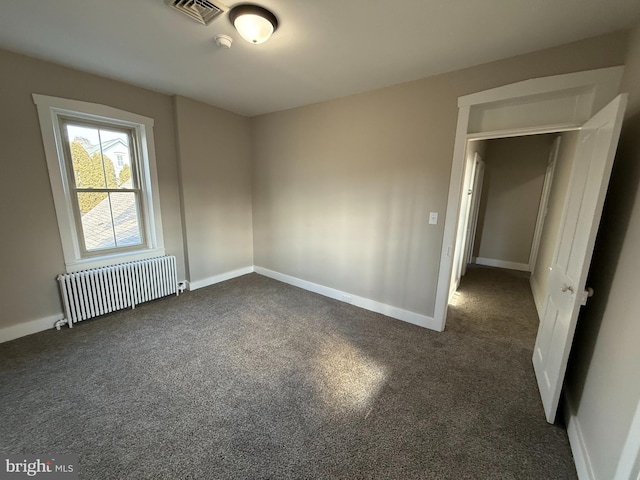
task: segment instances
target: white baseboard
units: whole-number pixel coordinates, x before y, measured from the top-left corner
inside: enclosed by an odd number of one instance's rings
[[[623,480],[640,479],[640,400],[639,400],[621,455],[615,472],[614,480]]]
[[[60,314],[48,316],[40,319],[34,320],[3,328],[0,329],[0,343],[6,342],[12,340],[28,335],[54,328],[55,322],[64,318],[64,316],[61,312]]]
[[[563,412],[570,444],[579,480],[596,480],[589,454],[572,401],[565,391]]]
[[[508,269],[522,271],[531,271],[528,264],[506,261],[480,257],[475,258],[475,264],[495,267]]]
[[[217,275],[200,280],[195,281],[187,282],[187,289],[191,291],[218,283],[240,276],[254,272],[254,266],[248,266],[235,270],[227,272]]]
[[[254,266],[255,273],[316,293],[378,313],[432,330],[440,331],[440,324],[431,317],[413,312],[365,298],[298,278],[267,269],[262,267]]]
[[[529,279],[531,290],[538,316],[539,321],[541,322],[544,311],[544,299],[541,292],[538,288],[537,284],[534,280],[532,275]]]
[[[187,289],[191,291],[218,283],[240,276],[254,272],[301,288],[375,312],[429,329],[440,331],[440,325],[431,317],[406,310],[328,287],[260,267],[250,266],[203,279],[186,283]],[[0,343],[49,329],[54,327],[55,322],[65,317],[62,313],[8,327],[0,328]]]

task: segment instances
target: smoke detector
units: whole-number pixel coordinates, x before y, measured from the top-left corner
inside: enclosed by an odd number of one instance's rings
[[[216,5],[208,0],[168,0],[166,4],[202,24],[207,25],[224,12],[223,8]]]
[[[229,36],[223,34],[219,34],[214,37],[215,42],[219,47],[227,49],[230,49],[233,42],[233,39]]]

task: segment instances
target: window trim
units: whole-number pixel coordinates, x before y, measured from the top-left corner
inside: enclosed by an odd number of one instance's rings
[[[33,100],[37,108],[44,148],[67,272],[72,272],[136,260],[165,255],[155,153],[155,146],[153,130],[154,120],[150,118],[104,105],[37,94],[33,94]],[[142,190],[140,215],[146,243],[135,250],[111,251],[102,255],[83,256],[72,201],[60,123],[61,117],[101,123],[105,123],[132,129],[138,146],[139,160],[138,171],[140,187]]]

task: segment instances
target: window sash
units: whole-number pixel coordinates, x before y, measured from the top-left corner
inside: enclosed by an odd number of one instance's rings
[[[141,190],[138,186],[139,156],[134,133],[131,128],[125,128],[107,123],[79,120],[71,117],[60,117],[60,130],[64,146],[65,171],[70,191],[71,202],[76,229],[77,240],[82,258],[90,258],[108,254],[138,250],[147,245],[146,234],[146,226],[142,201],[143,196]],[[88,127],[98,130],[99,140],[99,152],[104,163],[105,154],[103,148],[103,142],[99,133],[101,129],[127,134],[130,161],[129,166],[131,173],[131,181],[133,188],[111,188],[77,187],[76,173],[73,166],[73,158],[69,134],[67,126]],[[82,214],[77,193],[106,193],[109,201],[109,215],[115,246],[102,248],[88,249],[87,244],[87,236],[82,219]],[[133,193],[136,219],[140,239],[138,243],[122,246],[118,245],[115,221],[110,193]]]
[[[75,188],[76,182],[75,172],[73,168],[73,164],[71,150],[71,144],[69,140],[67,126],[90,127],[106,130],[119,132],[127,135],[129,144],[130,165],[132,186],[134,188],[140,188],[140,176],[139,178],[141,152],[137,140],[137,136],[134,129],[129,127],[125,127],[108,123],[81,119],[67,116],[59,116],[60,130],[64,147],[64,152],[67,180],[70,188]],[[101,140],[100,145],[100,154],[104,157]]]
[[[143,212],[141,206],[141,200],[142,196],[139,191],[116,189],[107,190],[107,189],[79,189],[75,191],[74,200],[75,207],[74,212],[74,217],[76,224],[76,230],[78,234],[78,240],[81,252],[83,258],[102,256],[106,254],[140,250],[140,247],[146,246],[145,226],[143,223]],[[77,196],[77,192],[82,193],[113,193],[117,194],[122,193],[133,193],[136,213],[136,219],[138,230],[140,237],[140,242],[122,246],[117,245],[117,240],[116,225],[112,209],[111,200],[109,197],[110,205],[111,226],[114,237],[115,247],[109,247],[89,249],[86,244],[86,238],[84,226],[78,203]]]

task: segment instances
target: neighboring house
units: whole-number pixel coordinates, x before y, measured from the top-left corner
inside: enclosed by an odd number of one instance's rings
[[[124,165],[130,165],[129,147],[126,142],[118,138],[116,139],[109,140],[102,142],[102,150],[103,154],[112,160],[117,178]],[[100,144],[88,144],[84,142],[82,142],[89,156],[93,156],[93,154],[100,151]]]

